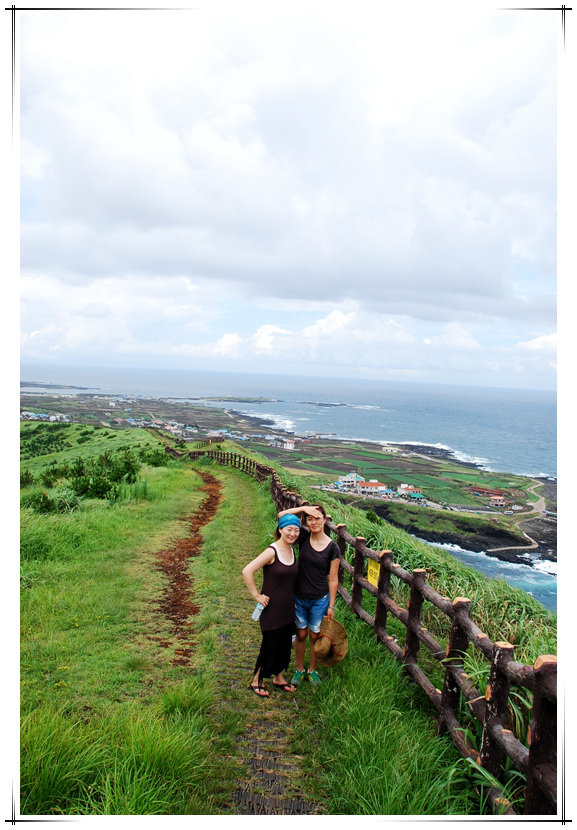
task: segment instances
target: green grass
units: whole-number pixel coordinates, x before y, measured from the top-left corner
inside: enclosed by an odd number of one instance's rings
[[[168,704],[145,707],[132,701],[118,708],[88,716],[78,716],[55,706],[43,706],[25,714],[22,720],[21,737],[21,772],[21,814],[130,815],[157,814],[203,814],[207,808],[205,778],[210,762],[211,735],[205,712],[212,701],[205,684],[192,679],[183,684],[179,706],[169,700]]]
[[[462,784],[451,786],[451,772],[461,766],[451,740],[436,736],[429,706],[425,705],[421,691],[403,675],[399,664],[376,643],[371,630],[344,608],[344,602],[337,603],[337,617],[345,624],[349,639],[349,653],[341,664],[320,671],[324,682],[318,689],[309,691],[311,731],[301,730],[294,750],[307,756],[307,763],[316,773],[311,779],[316,794],[329,798],[331,815],[468,815],[478,812],[478,803],[473,792]]]
[[[318,690],[306,685],[294,699],[285,702],[285,711],[275,712],[275,723],[289,733],[293,759],[298,759],[302,771],[299,783],[309,799],[323,804],[328,814],[396,814],[408,806],[419,814],[475,812],[475,804],[463,785],[449,791],[448,774],[459,758],[451,742],[436,738],[432,713],[424,704],[419,690],[401,677],[399,665],[375,642],[371,631],[351,615],[340,600],[338,612],[352,639],[348,657],[342,665],[325,673],[325,682]],[[247,486],[234,471],[222,471],[223,478],[234,476],[234,488],[228,483],[222,509],[205,531],[205,554],[192,563],[202,603],[207,609],[205,637],[216,628],[238,660],[252,665],[258,649],[259,633],[247,623],[253,604],[240,577],[241,567],[269,543],[276,516],[266,484],[249,490],[253,510],[256,506],[258,521],[247,530],[240,550],[230,546],[230,528],[248,520],[251,510],[242,491]],[[222,757],[232,754],[241,734],[248,732],[261,711],[244,689],[252,676],[247,668],[238,690],[226,683],[222,699],[217,702],[217,736]],[[391,754],[391,746],[413,747],[410,760],[394,788],[395,794],[384,792],[382,771],[398,766],[397,750]],[[223,649],[213,637],[206,657],[221,663]],[[388,755],[388,766],[378,768]],[[425,776],[428,790],[420,788]]]
[[[162,581],[154,563],[154,553],[187,531],[181,520],[202,502],[201,480],[189,466],[174,464],[160,468],[143,468],[147,490],[146,499],[135,484],[126,486],[123,498],[116,503],[95,499],[84,501],[75,512],[63,514],[37,514],[28,508],[21,511],[21,687],[22,743],[21,772],[22,814],[96,814],[203,813],[211,803],[205,768],[211,759],[211,733],[206,714],[214,695],[214,677],[208,670],[202,678],[190,678],[182,668],[173,666],[149,635],[163,633],[163,623],[154,617],[152,603],[161,593]],[[83,453],[100,451],[100,442],[83,445]]]
[[[122,500],[86,499],[71,513],[41,514],[22,509],[21,627],[22,703],[21,813],[25,815],[230,814],[229,797],[241,775],[248,775],[244,750],[262,715],[262,707],[247,690],[260,640],[258,627],[249,620],[253,604],[241,576],[241,568],[271,542],[277,515],[266,483],[259,485],[243,473],[211,463],[182,461],[139,471],[147,492],[127,484]],[[371,629],[352,616],[339,598],[337,614],[349,631],[350,650],[344,663],[326,672],[321,688],[304,687],[295,698],[275,696],[273,722],[284,731],[287,752],[295,762],[294,787],[329,814],[476,814],[480,808],[452,742],[435,737],[434,713],[422,692],[403,675],[396,661],[374,639]],[[554,650],[552,615],[537,613],[540,606],[501,585],[488,590],[484,579],[470,569],[448,566],[446,555],[426,556],[427,548],[389,525],[369,522],[363,512],[341,505],[323,492],[321,499],[336,521],[346,521],[350,531],[366,536],[371,546],[394,548],[396,560],[410,569],[426,561],[431,583],[444,594],[471,593],[488,634],[518,642],[517,660]],[[153,610],[164,585],[154,555],[188,532],[182,520],[202,503],[201,479],[195,470],[211,472],[221,483],[223,498],[214,520],[203,528],[203,551],[189,563],[199,612],[194,618],[195,648],[191,666],[172,665],[170,649],[161,649],[151,636],[166,636],[170,628]],[[320,495],[307,489],[305,479],[281,474],[288,486],[314,503]],[[59,453],[102,453],[98,429],[88,441]],[[431,631],[443,621],[431,614]],[[46,460],[39,456],[25,463],[42,465]],[[225,451],[239,448],[223,444]]]
[[[460,563],[444,551],[421,543],[403,531],[381,520],[376,523],[367,518],[365,512],[344,504],[327,492],[320,493],[308,488],[305,480],[285,475],[283,479],[288,489],[298,493],[312,504],[321,502],[335,523],[344,523],[351,535],[364,537],[373,550],[391,549],[394,553],[394,560],[409,571],[418,568],[426,568],[428,583],[443,596],[453,599],[459,595],[472,599],[471,616],[479,626],[493,641],[506,640],[515,646],[515,660],[532,665],[540,654],[553,654],[557,653],[556,616],[523,591],[511,587],[503,580],[489,579],[474,569]],[[450,630],[450,620],[429,603],[424,603],[423,622],[443,646],[447,644]],[[478,678],[478,687],[483,689],[488,678],[489,665],[471,646],[467,654],[465,667],[469,674]],[[442,666],[421,647],[419,660],[432,681],[439,687],[443,680]],[[399,604],[406,607],[408,600],[408,588],[393,576],[392,583],[392,596]],[[390,633],[397,637],[402,645],[405,638],[404,626],[389,616]],[[373,615],[375,608],[375,599],[363,592],[363,608]],[[519,731],[519,739],[526,740],[526,722]],[[468,725],[478,733],[477,723],[471,719]],[[350,588],[350,577],[345,576],[345,587]],[[348,558],[352,563],[353,551],[348,548]]]

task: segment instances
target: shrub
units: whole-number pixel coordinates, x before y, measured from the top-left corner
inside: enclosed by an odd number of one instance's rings
[[[52,501],[54,505],[54,512],[69,512],[77,508],[80,503],[80,499],[73,489],[69,486],[64,485],[57,488],[52,492]]]
[[[25,470],[20,473],[20,488],[28,487],[33,484],[35,480],[33,474],[29,470]]]
[[[159,449],[141,449],[139,453],[139,458],[145,463],[150,466],[157,467],[166,466],[169,460],[167,454],[163,451]]]
[[[38,513],[62,513],[69,512],[77,508],[80,504],[80,500],[77,493],[70,486],[64,485],[54,489],[50,492],[37,490],[31,493],[22,496],[21,501],[21,506],[31,508]]]

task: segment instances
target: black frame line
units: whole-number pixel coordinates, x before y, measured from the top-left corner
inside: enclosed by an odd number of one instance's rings
[[[566,7],[564,4],[560,7],[507,7],[501,8],[498,10],[528,11],[561,11],[563,42],[563,46],[565,51],[566,18],[566,12],[573,10],[572,7]]]
[[[65,8],[67,7],[32,8],[18,7],[14,5],[5,7],[4,11],[11,11],[12,23],[12,145],[14,145],[14,108],[16,93],[16,12],[40,11],[44,12],[61,11],[73,12],[78,11],[197,11],[199,7],[181,6],[167,7],[147,6],[105,7],[107,6]],[[564,729],[561,740],[561,818],[549,819],[544,817],[538,818],[524,818],[520,817],[514,822],[549,824],[571,824],[572,820],[565,817],[565,755],[566,747]],[[574,10],[571,6],[522,6],[500,7],[498,11],[560,11],[563,36],[563,49],[565,49],[566,12]],[[28,823],[80,821],[74,818],[60,818],[30,819],[16,818],[16,801],[14,797],[14,782],[12,782],[12,801],[11,818],[4,819],[4,823],[17,824]],[[411,823],[425,821],[431,823],[439,822],[448,823],[453,823],[446,818],[438,819],[429,819],[424,818],[405,818],[404,821]],[[496,818],[466,818],[466,824],[494,822]],[[565,726],[565,701],[563,711],[563,722]]]

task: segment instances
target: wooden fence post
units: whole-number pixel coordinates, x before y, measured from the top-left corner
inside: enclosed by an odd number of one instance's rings
[[[342,534],[346,531],[346,524],[342,523],[337,525],[337,545],[339,549],[340,557],[339,571],[338,572],[339,588],[343,587],[343,576],[344,570],[342,564],[343,560],[346,561],[346,542]]]
[[[412,571],[412,576],[408,609],[408,617],[406,641],[403,651],[403,661],[406,663],[416,663],[420,643],[418,635],[414,629],[420,626],[423,599],[422,588],[425,582],[426,572],[424,569],[416,569]]]
[[[377,588],[377,602],[375,614],[375,632],[377,639],[383,640],[387,635],[386,631],[387,611],[385,599],[389,598],[391,573],[390,570],[386,565],[392,565],[393,552],[389,550],[383,550],[380,555],[380,564]]]
[[[550,815],[556,813],[557,750],[556,742],[557,732],[556,678],[557,674],[557,657],[553,655],[543,655],[538,658],[534,666],[535,676],[535,688],[532,715],[530,724],[529,755],[524,815]],[[549,790],[549,798],[544,790]]]
[[[351,610],[358,615],[358,613],[362,606],[362,586],[359,580],[364,576],[364,557],[362,551],[366,544],[366,539],[362,537],[356,537],[355,544],[354,570],[353,577],[353,582],[351,596]]]
[[[471,603],[470,599],[462,597],[457,597],[452,604],[455,612],[449,637],[449,641],[446,651],[446,659],[453,665],[463,666],[463,658],[468,646],[468,636],[459,623],[459,616],[469,618]],[[456,717],[459,698],[459,688],[448,667],[446,665],[439,717],[439,734],[443,734],[447,728],[447,722]]]
[[[490,730],[495,725],[505,728],[507,716],[508,697],[510,688],[510,682],[505,672],[507,664],[513,660],[514,647],[506,641],[499,641],[494,643],[494,652],[490,670],[489,680],[485,694],[486,705],[480,753],[481,765],[493,775],[497,776],[505,753],[491,737]]]

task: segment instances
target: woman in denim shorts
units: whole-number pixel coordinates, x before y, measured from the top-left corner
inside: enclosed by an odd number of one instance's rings
[[[306,678],[316,685],[321,682],[316,666],[316,655],[314,651],[314,644],[319,635],[321,623],[324,616],[334,617],[334,609],[338,586],[338,573],[340,561],[340,555],[338,547],[324,531],[326,513],[323,507],[307,505],[279,512],[279,519],[286,514],[301,514],[301,528],[298,540],[299,552],[297,577],[294,584],[296,628],[295,655],[296,669],[291,682],[293,686],[298,686]],[[307,637],[310,641],[308,673],[304,668]]]

